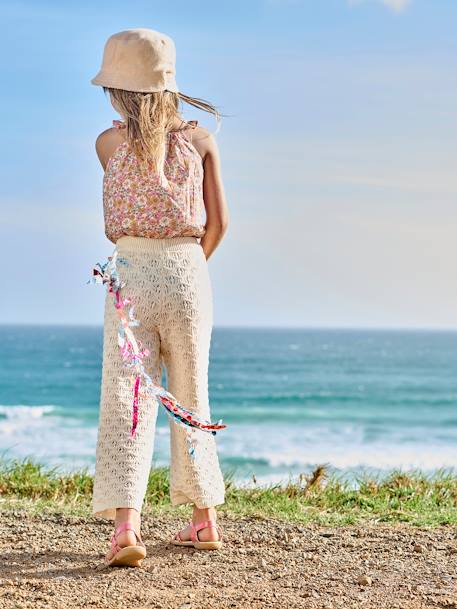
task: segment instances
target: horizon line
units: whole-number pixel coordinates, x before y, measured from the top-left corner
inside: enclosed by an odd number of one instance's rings
[[[363,325],[359,326],[351,325],[284,325],[280,326],[268,325],[218,324],[213,326],[213,330],[219,329],[222,330],[295,330],[318,331],[374,331],[431,332],[457,332],[457,326],[373,326]],[[67,322],[55,323],[24,322],[0,322],[0,328],[16,327],[31,328],[96,328],[103,329],[103,323],[101,322],[96,324],[92,323]]]

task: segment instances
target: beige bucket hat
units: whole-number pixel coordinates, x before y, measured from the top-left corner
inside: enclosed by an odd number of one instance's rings
[[[90,82],[95,85],[138,92],[153,92],[164,91],[179,92],[175,77],[176,48],[172,38],[160,32],[145,28],[137,28],[123,31],[111,35],[105,44],[101,69]]]

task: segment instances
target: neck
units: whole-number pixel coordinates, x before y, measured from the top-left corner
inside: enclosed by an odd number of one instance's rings
[[[171,129],[173,130],[177,130],[182,127],[185,122],[185,120],[184,119],[177,116],[173,121]],[[120,121],[121,119],[123,123],[124,123],[128,122],[127,121],[125,117],[121,115]]]

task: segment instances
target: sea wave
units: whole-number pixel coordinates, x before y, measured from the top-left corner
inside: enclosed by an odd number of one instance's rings
[[[37,406],[21,405],[0,405],[0,418],[7,419],[37,419],[56,411],[58,407],[55,405],[41,405]]]
[[[377,447],[354,447],[349,450],[345,447],[340,449],[328,446],[327,448],[323,447],[298,454],[296,450],[273,453],[259,451],[255,456],[255,462],[264,463],[273,468],[294,468],[301,467],[307,470],[321,464],[327,464],[337,469],[358,468],[371,468],[379,470],[390,470],[398,468],[405,469],[429,469],[455,468],[457,464],[457,450],[450,447],[442,448],[438,446],[430,447],[425,451],[416,446],[411,446],[402,448],[381,446]]]
[[[427,470],[457,468],[457,434],[451,428],[445,437],[442,430],[433,434],[430,430],[387,427],[383,429],[369,430],[365,424],[339,425],[321,425],[305,425],[292,427],[263,425],[253,426],[233,425],[218,436],[219,452],[223,463],[238,468],[241,474],[251,471],[252,473],[273,472],[277,475],[291,471],[307,471],[319,464],[327,464],[332,468],[338,470],[371,468],[378,471],[386,471],[394,469],[422,469]]]
[[[395,469],[411,470],[420,469],[426,471],[457,467],[457,442],[454,434],[441,439],[421,430],[398,430],[387,429],[380,433],[367,435],[367,429],[365,425],[310,426],[241,425],[231,425],[217,435],[218,451],[222,468],[233,471],[236,480],[248,479],[254,474],[259,481],[267,476],[268,480],[282,481],[292,474],[307,473],[320,464],[327,464],[331,472],[359,472],[367,468],[380,473]],[[59,416],[59,409],[54,405],[31,406],[0,406],[0,414],[8,413],[0,422],[0,448],[21,457],[30,455],[37,459],[54,465],[58,464],[71,469],[84,465],[93,470],[97,429],[95,425],[65,416]],[[167,465],[169,461],[169,426],[165,421],[157,425],[155,437],[149,438],[154,444],[153,462],[157,465]]]

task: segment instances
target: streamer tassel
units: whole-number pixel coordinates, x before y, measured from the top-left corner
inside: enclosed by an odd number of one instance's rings
[[[121,281],[117,267],[117,263],[127,265],[128,261],[118,255],[117,248],[104,264],[97,263],[92,269],[92,277],[87,283],[103,284],[107,286],[107,292],[113,294],[114,305],[119,318],[118,343],[121,356],[125,366],[134,369],[132,418],[131,437],[135,437],[139,418],[139,398],[154,396],[165,409],[168,415],[178,424],[184,426],[187,430],[188,451],[193,459],[195,455],[195,443],[189,434],[197,429],[215,435],[217,431],[226,428],[221,419],[216,423],[200,419],[189,410],[183,407],[174,396],[161,386],[153,382],[146,372],[142,361],[151,354],[148,348],[143,347],[140,341],[136,338],[131,328],[139,326],[139,322],[134,315],[134,307],[129,297],[121,297],[120,291],[126,285]]]

